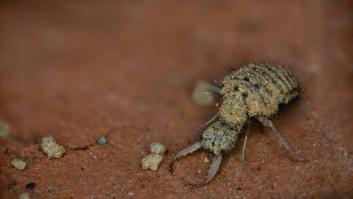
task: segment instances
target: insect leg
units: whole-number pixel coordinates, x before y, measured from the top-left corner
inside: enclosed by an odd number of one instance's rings
[[[215,115],[205,123],[203,125],[201,128],[204,128],[214,121],[218,118],[218,114]]]
[[[197,142],[192,145],[188,147],[183,149],[175,155],[175,156],[172,160],[170,164],[170,169],[173,173],[173,165],[176,160],[184,156],[194,152],[195,151],[201,148],[202,147],[201,142]]]
[[[218,171],[219,170],[222,159],[222,154],[218,154],[220,155],[217,155],[214,159],[210,168],[208,172],[208,176],[206,182],[203,184],[206,184],[212,180],[214,178]]]
[[[207,91],[215,93],[220,93],[222,88],[217,85],[216,85],[212,83],[208,83],[207,86]]]
[[[242,151],[242,159],[240,159],[244,162],[245,162],[245,158],[247,145],[249,139],[250,131],[250,127],[247,127],[245,135],[244,140]]]
[[[264,126],[269,127],[273,130],[272,131],[273,134],[276,138],[280,145],[281,145],[290,153],[291,157],[295,160],[301,160],[301,158],[298,158],[294,151],[293,151],[289,145],[282,136],[278,129],[275,127],[271,120],[268,119],[264,117],[260,117],[258,118],[257,118],[259,122],[263,124]]]

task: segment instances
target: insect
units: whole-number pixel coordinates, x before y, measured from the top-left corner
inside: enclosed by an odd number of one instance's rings
[[[173,168],[173,163],[178,159],[193,152],[203,148],[213,153],[214,158],[208,173],[207,180],[202,183],[193,185],[204,185],[211,181],[217,173],[221,164],[223,155],[231,151],[239,139],[245,126],[253,120],[256,120],[265,126],[270,128],[280,144],[297,160],[297,156],[282,136],[270,119],[274,115],[278,112],[279,105],[288,103],[298,95],[298,85],[297,81],[291,72],[280,65],[264,63],[252,63],[243,66],[238,70],[232,72],[226,76],[220,86],[211,86],[209,89],[221,95],[221,102],[218,113],[204,125],[204,129],[200,137],[201,141],[195,143],[177,153],[171,162],[171,168]],[[242,158],[244,161],[247,142],[249,137],[250,131],[246,131],[242,151]]]

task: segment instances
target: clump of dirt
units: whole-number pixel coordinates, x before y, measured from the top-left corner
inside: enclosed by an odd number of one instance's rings
[[[142,169],[145,170],[149,169],[153,171],[157,171],[160,164],[163,160],[163,156],[158,154],[150,154],[148,155],[142,159]]]
[[[164,155],[167,150],[166,146],[160,143],[152,143],[150,146],[150,152],[154,154]]]
[[[12,160],[11,161],[11,165],[17,169],[20,170],[24,170],[26,166],[26,162],[21,159],[17,158],[16,158]]]
[[[65,148],[62,146],[56,143],[56,141],[51,135],[47,135],[42,138],[41,146],[40,144],[40,146],[43,151],[49,158],[53,158],[57,159],[62,157],[63,156],[65,152]]]
[[[215,103],[215,98],[212,92],[212,88],[216,87],[206,81],[200,80],[199,80],[195,83],[191,98],[194,103],[200,106],[209,106]]]

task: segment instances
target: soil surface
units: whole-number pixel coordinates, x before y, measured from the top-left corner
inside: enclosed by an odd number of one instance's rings
[[[0,194],[2,198],[17,198],[22,192],[28,192],[32,198],[200,198],[204,199],[233,198],[312,198],[353,197],[353,88],[353,17],[352,6],[349,1],[302,0],[280,1],[197,1],[106,1],[102,2],[72,1],[16,1],[5,0],[0,3],[0,120],[8,124],[11,130],[9,137],[0,139]],[[169,172],[168,165],[173,155],[181,149],[198,140],[200,126],[216,113],[217,106],[201,107],[192,102],[191,95],[194,84],[197,80],[218,81],[233,68],[246,62],[264,61],[283,64],[292,70],[300,82],[301,90],[300,98],[282,109],[273,120],[292,147],[309,161],[303,162],[292,161],[271,134],[270,130],[256,123],[251,126],[251,135],[246,162],[240,162],[241,143],[224,159],[219,173],[211,183],[203,187],[192,189],[186,184],[204,180],[210,164],[203,160],[209,155],[206,151],[197,152],[176,162],[175,176]],[[148,154],[149,145],[153,142],[160,142],[168,146],[168,152],[159,170],[155,172],[141,170],[141,158]],[[49,160],[39,148],[39,139],[49,133],[66,148],[66,155],[59,159]],[[18,170],[9,165],[12,158],[22,158],[28,163],[25,170]],[[106,134],[107,144],[102,145],[95,144],[97,138]]]

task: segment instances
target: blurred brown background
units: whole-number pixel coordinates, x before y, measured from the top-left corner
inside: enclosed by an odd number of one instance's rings
[[[17,198],[20,193],[28,191],[33,198],[205,198],[306,198],[353,197],[353,136],[352,132],[353,104],[353,15],[351,2],[342,0],[240,1],[141,1],[15,1],[5,0],[0,3],[0,119],[9,125],[11,132],[8,138],[0,138],[0,189],[3,198]],[[209,164],[202,161],[208,152],[199,152],[177,163],[176,175],[171,175],[167,168],[172,154],[199,138],[197,129],[217,111],[216,107],[199,107],[192,103],[190,94],[196,79],[219,80],[234,66],[252,61],[265,61],[284,64],[295,73],[300,82],[302,90],[300,99],[284,108],[274,120],[292,147],[308,158],[309,162],[292,162],[267,129],[254,124],[249,145],[247,161],[243,164],[239,160],[239,147],[225,159],[218,175],[209,185],[192,191],[184,184],[203,179],[207,174]],[[148,145],[156,140],[167,145],[169,152],[158,172],[142,171],[140,163],[142,157],[148,153]],[[38,148],[38,138],[50,133],[67,148],[67,154],[59,160],[49,160]],[[108,136],[108,144],[103,146],[93,145],[84,151],[76,149],[95,143],[97,137],[105,133],[114,126],[118,128]],[[23,157],[27,163],[27,168],[23,171],[16,170],[8,163],[14,157]],[[36,182],[35,190],[25,190],[25,184]]]

